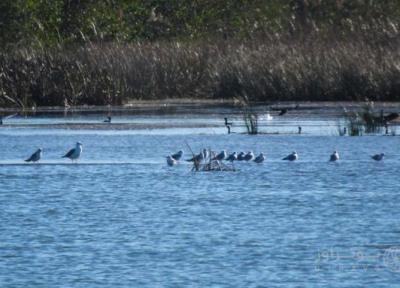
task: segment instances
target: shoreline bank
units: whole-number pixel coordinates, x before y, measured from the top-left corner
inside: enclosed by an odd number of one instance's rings
[[[203,100],[181,99],[168,99],[164,100],[139,100],[131,101],[123,105],[103,106],[88,105],[72,106],[67,108],[60,106],[44,106],[21,110],[20,108],[0,108],[0,114],[11,113],[31,114],[40,113],[89,113],[135,112],[143,114],[149,113],[150,115],[165,114],[172,114],[182,112],[190,112],[202,114],[202,109],[206,112],[210,109],[216,110],[220,109],[239,110],[243,107],[238,103],[232,100]],[[281,101],[268,103],[264,102],[253,102],[252,105],[255,109],[269,109],[272,111],[285,108],[294,108],[297,106],[299,111],[313,110],[319,110],[340,111],[344,109],[357,111],[361,109],[365,106],[365,102],[351,101],[339,101],[335,102],[331,101],[322,102],[318,101]],[[374,110],[383,110],[386,112],[391,112],[400,110],[400,102],[383,102],[374,102]]]

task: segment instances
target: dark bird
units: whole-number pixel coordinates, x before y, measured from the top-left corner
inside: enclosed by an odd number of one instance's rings
[[[226,161],[228,161],[232,162],[236,160],[237,160],[237,154],[238,153],[234,152],[233,153],[229,155],[226,159]]]
[[[176,153],[170,156],[172,157],[172,158],[178,161],[182,158],[184,152],[181,150]]]
[[[36,162],[40,160],[42,155],[42,149],[40,148],[34,152],[29,158],[24,161],[26,162]]]
[[[237,156],[237,160],[239,161],[243,161],[246,154],[244,152],[240,152]]]
[[[385,116],[383,116],[383,120],[386,122],[388,122],[398,119],[400,116],[398,113],[391,113]]]
[[[277,115],[281,116],[287,113],[288,111],[288,109],[286,108],[282,109],[281,109],[279,114]]]
[[[264,162],[265,158],[264,154],[262,153],[260,153],[254,160],[254,162],[259,164],[263,162]]]
[[[334,153],[330,155],[330,159],[329,161],[333,162],[339,160],[339,155],[337,151],[334,151]]]
[[[208,154],[207,150],[205,149],[203,149],[203,151],[196,155],[194,155],[191,159],[185,160],[188,162],[198,162],[202,161],[202,160],[207,158]]]
[[[222,150],[220,153],[215,156],[212,160],[215,160],[220,161],[225,159],[226,157],[227,159],[227,154],[225,150]]]
[[[107,119],[106,119],[102,122],[107,123],[111,123],[111,117],[109,116],[107,116]]]
[[[243,160],[248,161],[250,161],[254,159],[254,155],[252,151],[249,151],[243,158]]]
[[[383,160],[383,159],[385,155],[384,153],[379,153],[381,154],[378,154],[371,156],[372,159],[376,161],[380,161]]]
[[[296,151],[293,152],[281,160],[294,161],[298,159],[298,153],[297,155]]]

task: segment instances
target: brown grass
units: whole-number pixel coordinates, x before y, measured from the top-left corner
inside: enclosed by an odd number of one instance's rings
[[[119,105],[134,99],[151,100],[174,98],[209,99],[230,99],[247,95],[249,101],[330,101],[363,100],[367,98],[371,100],[400,101],[400,50],[398,30],[390,34],[366,33],[338,38],[322,36],[317,34],[306,38],[275,36],[267,36],[240,42],[235,40],[182,43],[177,42],[141,43],[127,45],[109,44],[88,44],[83,47],[65,47],[33,49],[25,48],[0,53],[0,106],[58,106],[66,104],[71,105]]]

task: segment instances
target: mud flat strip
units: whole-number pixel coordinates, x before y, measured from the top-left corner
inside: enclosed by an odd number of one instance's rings
[[[102,162],[81,162],[77,161],[79,162],[39,162],[35,163],[17,162],[0,162],[0,167],[11,166],[22,166],[26,167],[43,166],[95,166],[118,166],[145,165],[160,165],[162,163],[137,162],[111,162],[113,161],[106,162],[108,161]],[[162,162],[163,165],[165,163],[163,162]]]

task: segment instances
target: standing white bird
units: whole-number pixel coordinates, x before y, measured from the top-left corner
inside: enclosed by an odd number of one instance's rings
[[[298,155],[295,150],[294,152],[293,150],[293,152],[281,160],[285,160],[292,161],[298,160]]]
[[[40,160],[42,155],[42,149],[40,148],[36,150],[29,158],[24,161],[26,162],[36,162]]]
[[[67,152],[62,158],[68,158],[73,161],[78,159],[80,156],[82,152],[82,143],[78,142],[77,141],[75,148],[72,149]]]
[[[383,160],[383,159],[385,155],[384,153],[379,153],[381,154],[378,154],[371,156],[372,159],[376,161],[380,161]]]
[[[243,159],[246,161],[250,161],[254,159],[254,153],[251,151],[249,151],[244,157]]]
[[[166,157],[168,166],[173,166],[178,164],[178,161],[171,156],[168,156]]]
[[[330,160],[328,161],[333,162],[339,160],[339,155],[337,151],[333,151],[335,152],[332,154],[331,153]]]
[[[225,159],[226,157],[227,159],[227,154],[225,150],[222,150],[221,152],[214,157],[213,158],[212,160],[215,160],[220,161]]]
[[[178,161],[182,158],[184,152],[181,150],[176,153],[170,156],[173,158]]]
[[[229,155],[226,159],[226,161],[228,161],[232,162],[236,160],[237,160],[237,154],[238,153],[234,152],[233,153]]]
[[[263,162],[264,162],[265,158],[266,159],[263,153],[262,152],[254,159],[254,163],[255,162],[259,164]]]

